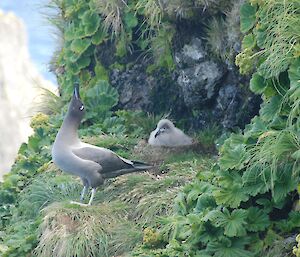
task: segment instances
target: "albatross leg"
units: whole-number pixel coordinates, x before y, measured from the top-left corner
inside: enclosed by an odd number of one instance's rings
[[[82,203],[84,199],[84,197],[88,188],[86,185],[83,187],[83,189],[81,193],[80,199],[80,203]]]
[[[88,205],[91,205],[96,192],[96,188],[92,188],[91,196],[89,201]]]
[[[71,201],[70,202],[71,204],[75,204],[83,207],[90,206],[91,206],[92,202],[96,192],[96,188],[92,188],[91,195],[90,199],[88,204],[85,204],[81,202]],[[83,197],[87,189],[87,187],[84,187],[82,192],[81,195],[81,199],[82,197],[82,195]]]

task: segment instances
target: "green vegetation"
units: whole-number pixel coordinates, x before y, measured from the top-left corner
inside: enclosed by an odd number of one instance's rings
[[[299,255],[299,239],[300,217],[299,207],[300,157],[300,59],[299,51],[300,9],[298,0],[285,1],[275,0],[260,1],[256,0],[246,1],[240,8],[240,29],[243,34],[242,51],[235,59],[241,73],[252,75],[249,88],[264,99],[259,113],[243,131],[225,136],[215,124],[196,134],[200,147],[177,150],[154,150],[142,143],[161,117],[143,113],[115,109],[119,98],[117,91],[109,85],[108,80],[110,65],[104,62],[104,52],[112,58],[111,63],[118,67],[126,65],[125,57],[133,50],[141,51],[146,55],[150,55],[153,61],[148,67],[149,72],[159,67],[168,72],[174,68],[172,49],[176,32],[175,19],[199,19],[199,10],[205,10],[216,17],[208,20],[206,34],[207,45],[216,57],[230,61],[235,56],[233,43],[240,34],[234,33],[239,4],[227,11],[231,1],[159,1],[132,0],[128,1],[108,0],[104,1],[54,0],[53,5],[59,8],[60,17],[52,20],[62,31],[63,44],[55,59],[62,94],[61,98],[49,97],[48,108],[43,107],[44,113],[34,117],[31,124],[35,132],[21,148],[12,170],[0,185],[0,255],[4,257],[23,256],[134,256],[157,257],[233,257],[268,256],[277,257]],[[107,181],[98,191],[95,198],[95,206],[84,208],[69,203],[70,199],[78,199],[81,187],[79,180],[57,170],[51,162],[50,148],[65,113],[73,84],[78,79],[82,87],[82,97],[88,110],[79,132],[85,142],[109,148],[125,157],[138,157],[158,165],[152,173],[131,174]],[[219,157],[214,156],[215,142],[220,135],[217,146]],[[223,48],[221,42],[227,42]]]
[[[212,0],[198,1],[183,1],[131,0],[127,1],[117,0],[106,0],[102,1],[94,0],[85,1],[81,0],[52,0],[49,6],[56,9],[59,14],[55,17],[51,17],[51,22],[60,29],[63,42],[53,61],[63,97],[68,96],[71,92],[73,83],[78,79],[85,88],[93,87],[100,80],[108,80],[108,72],[111,67],[123,67],[127,64],[124,60],[133,53],[140,53],[150,59],[152,64],[146,70],[150,72],[158,68],[163,68],[171,72],[175,67],[173,55],[176,33],[176,19],[184,18],[193,21],[202,16],[200,10],[205,10],[209,13],[217,13],[219,17],[225,10],[227,12],[226,21],[228,27],[225,40],[220,39],[215,42],[216,37],[223,35],[223,31],[219,31],[218,36],[214,31],[214,21],[208,37],[208,45],[212,45],[212,50],[222,57],[227,56],[232,61],[233,57],[232,50],[234,42],[239,39],[238,22],[238,5],[228,11],[232,1],[217,1]],[[224,53],[220,48],[221,43],[229,42]]]
[[[300,221],[300,213],[292,207],[297,198],[296,190],[299,183],[300,168],[299,157],[300,142],[299,131],[299,67],[300,63],[298,54],[299,35],[296,31],[300,28],[299,17],[299,3],[295,1],[253,1],[245,3],[241,8],[241,31],[246,34],[243,41],[243,52],[237,56],[236,62],[240,67],[242,72],[254,72],[250,84],[250,89],[257,94],[262,94],[264,101],[259,116],[254,118],[241,134],[232,134],[225,142],[220,149],[220,158],[211,170],[205,173],[200,173],[195,181],[185,187],[175,200],[175,210],[173,216],[164,220],[164,225],[153,232],[160,241],[159,247],[150,245],[146,243],[136,250],[136,256],[226,256],[230,257],[257,256],[282,256],[284,247],[278,249],[273,246],[275,239],[282,241],[284,236],[299,231]],[[212,20],[212,28],[218,28],[222,26],[222,20]],[[213,33],[211,28],[208,35],[213,39]],[[216,44],[214,50],[219,51]],[[297,254],[297,246],[293,250]]]

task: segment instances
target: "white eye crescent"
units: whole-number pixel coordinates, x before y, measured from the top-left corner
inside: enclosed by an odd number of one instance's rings
[[[80,109],[81,112],[84,108],[83,104],[79,109]]]

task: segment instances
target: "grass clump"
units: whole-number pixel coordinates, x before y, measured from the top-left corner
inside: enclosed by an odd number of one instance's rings
[[[99,206],[87,208],[77,207],[79,206],[63,203],[55,203],[42,210],[45,214],[41,228],[41,235],[38,246],[35,250],[37,256],[46,256],[71,257],[75,255],[79,257],[94,256],[108,256],[108,246],[112,231],[118,224],[122,222],[121,215],[124,210],[124,206],[117,206],[102,204]]]
[[[62,175],[56,174],[51,171],[40,176],[29,186],[19,206],[24,209],[22,213],[33,218],[34,213],[38,213],[39,221],[34,227],[35,243],[34,254],[38,256],[85,256],[112,256],[125,255],[133,250],[138,245],[142,243],[144,228],[159,225],[159,217],[167,217],[173,213],[173,202],[181,188],[195,177],[200,167],[209,165],[209,160],[193,154],[177,154],[176,158],[181,162],[172,162],[164,165],[166,174],[153,174],[145,172],[130,174],[109,180],[97,191],[93,207],[83,207],[68,203],[72,200],[77,200],[80,194],[81,186],[79,181],[68,175]],[[29,204],[30,198],[33,206],[30,211],[25,211]]]

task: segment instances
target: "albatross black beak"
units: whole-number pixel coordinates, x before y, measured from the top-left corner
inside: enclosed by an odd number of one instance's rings
[[[74,87],[74,91],[73,95],[76,99],[80,99],[79,88],[79,83],[75,83]]]

